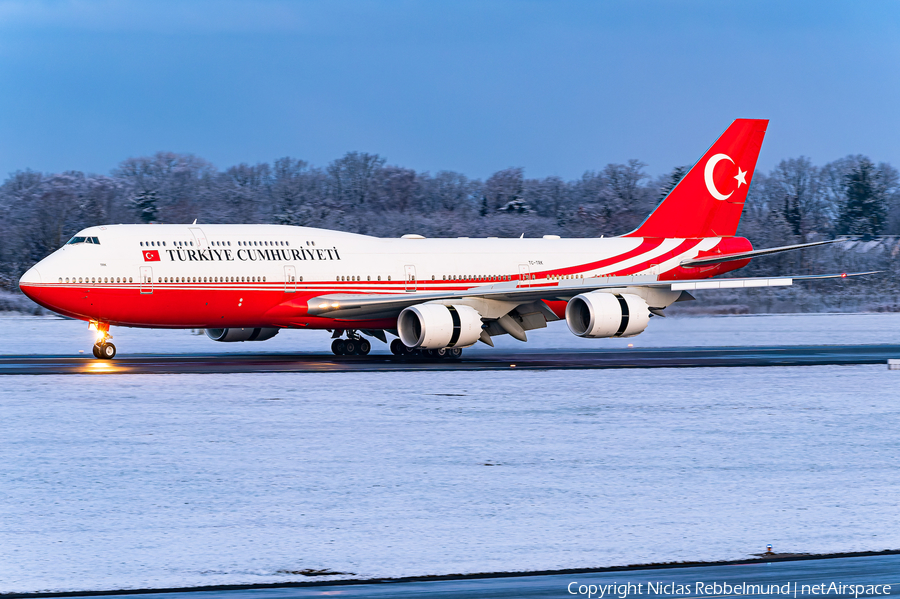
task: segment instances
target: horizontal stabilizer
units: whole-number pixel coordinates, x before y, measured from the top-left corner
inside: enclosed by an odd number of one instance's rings
[[[805,248],[846,241],[846,239],[829,240],[800,244],[735,253],[696,258],[681,262],[681,266],[686,267],[693,267],[710,265],[762,256]]]

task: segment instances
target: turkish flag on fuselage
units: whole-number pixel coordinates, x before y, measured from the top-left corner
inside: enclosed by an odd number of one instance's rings
[[[143,257],[145,262],[160,261],[160,256],[158,250],[143,250]]]

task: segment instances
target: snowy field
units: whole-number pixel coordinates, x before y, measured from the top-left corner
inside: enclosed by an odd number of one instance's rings
[[[900,313],[881,314],[818,314],[681,317],[652,318],[645,332],[630,339],[582,339],[571,334],[563,321],[550,323],[548,327],[527,332],[529,343],[522,343],[506,335],[495,338],[496,348],[505,350],[582,349],[642,347],[766,345],[804,345],[900,343]],[[113,327],[111,332],[120,355],[181,353],[330,352],[330,333],[325,331],[287,330],[264,342],[220,343],[187,330],[156,330]],[[0,314],[0,325],[4,337],[0,354],[77,355],[80,351],[90,357],[94,336],[84,322],[51,317],[32,317]],[[373,353],[390,354],[385,343],[372,339]],[[479,343],[464,351],[491,352],[492,348]]]
[[[587,567],[687,560],[743,559],[772,543],[778,552],[836,552],[900,548],[900,373],[880,366],[512,372],[71,376],[5,376],[0,382],[0,592],[115,589],[311,580],[292,571],[331,570],[353,578]],[[789,316],[653,319],[651,333],[631,340],[636,345],[706,345],[898,342],[896,315]],[[5,334],[7,353],[71,353],[79,336],[91,343],[83,324],[52,319],[4,319],[5,332],[30,332],[30,344]],[[122,331],[117,343],[133,333],[131,352],[216,351],[216,347],[263,348],[268,344],[219,344],[181,332]],[[299,331],[276,336],[276,351],[317,350]],[[546,348],[573,338],[563,326],[544,331]]]

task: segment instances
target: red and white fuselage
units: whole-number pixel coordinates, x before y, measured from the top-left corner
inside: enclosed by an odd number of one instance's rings
[[[306,313],[309,299],[330,294],[412,294],[472,290],[483,288],[550,288],[584,279],[633,276],[642,281],[704,278],[743,266],[748,260],[685,269],[680,263],[704,255],[750,250],[750,243],[742,238],[658,238],[622,237],[591,239],[563,239],[552,237],[537,239],[432,239],[418,238],[386,239],[312,228],[272,225],[116,225],[88,228],[75,236],[90,241],[67,244],[29,270],[19,282],[23,290],[37,302],[66,316],[124,326],[173,328],[283,327],[336,328],[396,328],[396,322],[356,320],[349,324]],[[561,318],[566,302],[547,302]]]

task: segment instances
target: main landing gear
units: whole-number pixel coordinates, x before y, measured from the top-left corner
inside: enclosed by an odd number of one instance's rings
[[[363,356],[368,354],[371,350],[371,343],[366,339],[357,334],[355,331],[347,331],[348,339],[337,338],[333,340],[331,348],[334,354],[340,356],[358,355]]]
[[[417,349],[408,347],[399,339],[394,339],[390,345],[391,352],[396,356],[403,358],[449,359],[457,359],[461,357],[463,349],[457,348],[425,349]]]
[[[110,360],[114,358],[116,354],[116,346],[109,341],[113,337],[109,334],[108,329],[104,330],[100,329],[98,338],[93,347],[92,351],[95,358],[100,359]]]
[[[404,345],[400,339],[394,339],[390,344],[391,353],[403,359],[433,360],[452,359],[459,359],[463,353],[461,348],[422,349],[410,348]],[[346,331],[338,329],[334,331],[334,336],[331,347],[333,353],[338,356],[367,356],[371,350],[371,344],[369,340],[363,337],[356,330],[346,330],[347,338],[340,338]],[[378,335],[376,331],[375,335],[384,342],[383,333]],[[367,334],[372,332],[367,330]]]

